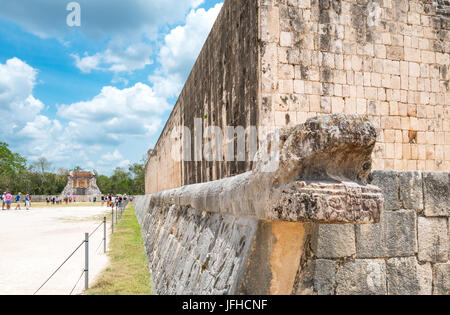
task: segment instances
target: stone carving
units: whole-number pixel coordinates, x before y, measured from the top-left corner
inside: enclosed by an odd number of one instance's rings
[[[83,196],[97,196],[102,194],[96,183],[96,176],[93,172],[89,171],[71,171],[68,176],[68,182],[65,188],[61,194],[64,196],[68,195]]]
[[[267,161],[263,157],[267,145],[263,145],[253,171],[216,181],[192,185],[151,195],[152,204],[174,204],[184,207],[191,207],[198,210],[227,215],[245,216],[265,220],[277,220],[294,222],[351,223],[361,224],[379,222],[383,204],[383,197],[380,189],[375,186],[364,184],[371,169],[371,155],[376,139],[376,130],[369,121],[354,115],[327,115],[310,119],[305,123],[279,133],[279,143],[279,166],[272,172],[263,171]],[[274,139],[272,134],[269,139]]]

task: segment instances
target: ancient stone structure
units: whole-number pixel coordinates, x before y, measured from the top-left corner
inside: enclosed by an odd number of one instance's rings
[[[376,127],[379,135],[373,155],[374,170],[450,171],[450,117],[448,105],[450,101],[450,22],[448,1],[428,0],[253,0],[249,1],[227,0],[202,50],[148,163],[147,170],[146,192],[151,193],[190,184],[215,180],[249,171],[252,167],[251,161],[218,161],[176,162],[171,158],[172,132],[175,126],[187,126],[193,134],[195,118],[202,118],[201,127],[217,126],[225,130],[225,126],[279,126],[293,126],[319,114],[338,113],[366,115]]]
[[[94,172],[88,171],[70,171],[68,177],[68,182],[66,186],[61,195],[65,196],[69,195],[82,196],[98,196],[102,194],[96,183],[96,176]]]
[[[447,0],[226,0],[223,7],[155,148],[150,152],[146,170],[146,195],[136,199],[136,208],[143,231],[155,292],[161,294],[193,293],[212,294],[450,294],[449,249],[450,161],[450,7]],[[233,161],[220,158],[208,161],[197,153],[211,142],[226,154],[230,143],[237,142],[238,130],[222,139],[216,135],[215,126],[225,131],[228,126],[262,130],[266,127],[283,128],[280,134],[258,133],[258,155],[254,160],[250,136],[245,138],[245,159],[239,159],[237,149]],[[274,171],[264,171],[268,164],[265,155],[275,145],[279,150],[279,163]],[[180,142],[179,160],[173,158],[175,142]],[[173,133],[177,126],[186,126],[190,133]],[[194,136],[199,129],[201,141]],[[196,156],[193,162],[184,156]]]

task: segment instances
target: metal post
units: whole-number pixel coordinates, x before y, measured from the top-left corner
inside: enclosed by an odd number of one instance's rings
[[[104,253],[106,253],[106,233],[107,235],[106,226],[106,217],[104,217],[104,222],[103,220],[104,226],[104,240],[103,238],[104,244]]]
[[[89,286],[89,233],[85,233],[85,273],[85,290],[88,290]]]
[[[114,232],[114,208],[112,208],[112,235]]]

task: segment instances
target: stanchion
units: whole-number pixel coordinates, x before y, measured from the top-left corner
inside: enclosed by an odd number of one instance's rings
[[[88,290],[89,286],[89,233],[85,233],[85,290]]]
[[[112,223],[112,235],[114,232],[114,208],[112,208],[112,215],[111,219]]]
[[[104,217],[104,222],[103,220],[104,228],[104,239],[103,237],[104,245],[104,253],[106,253],[106,237],[107,233],[106,226],[106,217]]]

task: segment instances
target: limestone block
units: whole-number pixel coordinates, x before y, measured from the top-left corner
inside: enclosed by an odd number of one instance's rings
[[[424,188],[425,210],[425,215],[430,217],[439,216],[450,216],[450,173],[446,172],[427,172],[423,174]]]
[[[397,211],[385,211],[382,216],[380,223],[376,224],[356,226],[356,236],[357,258],[384,257],[407,256],[414,255],[417,251],[417,245],[416,212],[412,210],[401,210]]]
[[[388,294],[391,295],[430,295],[432,291],[432,269],[430,264],[426,264],[420,265],[415,257],[403,257],[401,258],[394,258],[387,260],[387,272]]]
[[[330,295],[334,294],[335,277],[337,264],[336,261],[331,260],[317,259],[315,262],[314,285],[315,291],[320,295]]]
[[[344,263],[344,265],[337,271],[336,278],[336,295],[383,295],[387,294],[386,277],[386,265],[384,260],[376,259],[357,259],[357,260]]]
[[[434,277],[433,278],[433,294],[438,295],[450,295],[450,263],[446,263],[444,264],[435,264],[433,270]]]
[[[418,238],[419,252],[418,256],[420,261],[435,262],[448,262],[448,235],[447,218],[431,218],[419,217],[418,222]]]
[[[402,207],[406,209],[417,210],[423,210],[423,197],[422,172],[399,172],[400,194],[400,198],[402,203]]]
[[[384,210],[397,210],[401,208],[401,204],[400,200],[399,195],[400,186],[399,173],[395,171],[374,171],[372,174],[372,180],[371,184],[378,186],[382,190],[385,201],[384,204]]]
[[[351,225],[318,224],[316,228],[315,235],[313,242],[313,250],[318,258],[334,258],[349,257],[356,254],[355,235],[355,227]]]

